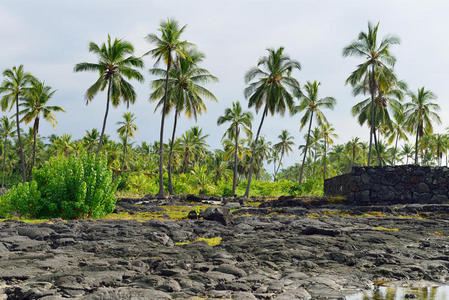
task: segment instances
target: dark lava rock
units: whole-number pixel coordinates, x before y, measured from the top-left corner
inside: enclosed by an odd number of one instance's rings
[[[220,223],[224,225],[229,225],[232,221],[232,217],[230,213],[230,210],[224,207],[208,207],[206,210],[201,212],[200,215],[203,219],[208,220],[215,221]]]

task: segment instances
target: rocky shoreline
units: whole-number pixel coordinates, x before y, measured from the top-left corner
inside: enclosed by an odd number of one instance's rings
[[[342,299],[346,295],[371,288],[376,280],[424,280],[443,284],[449,282],[449,205],[390,205],[375,207],[356,207],[287,198],[264,202],[258,207],[239,207],[238,203],[229,202],[223,206],[215,206],[223,199],[176,199],[159,201],[151,199],[124,199],[118,203],[117,212],[139,213],[163,210],[166,204],[179,204],[195,206],[191,201],[210,201],[212,207],[181,220],[75,220],[71,221],[53,220],[44,223],[30,224],[12,220],[0,222],[0,299],[193,299]]]

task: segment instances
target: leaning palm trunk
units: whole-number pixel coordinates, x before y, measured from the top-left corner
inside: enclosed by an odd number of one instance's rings
[[[111,90],[112,78],[109,78],[107,96],[107,101],[105,115],[104,117],[102,129],[98,145],[96,152],[96,159],[102,146],[103,140],[108,114],[110,102]]]
[[[244,196],[244,198],[248,198],[249,196],[251,181],[254,166],[255,158],[255,153],[257,144],[259,137],[259,136],[264,120],[265,117],[268,112],[268,107],[266,104],[265,106],[260,124],[257,132],[252,151],[252,153],[249,170],[248,176],[248,180],[246,190]]]
[[[415,165],[418,165],[418,147],[419,137],[420,125],[418,125],[416,136],[415,145]]]
[[[24,155],[21,137],[20,132],[20,128],[19,123],[20,125],[19,118],[19,97],[20,96],[16,95],[16,121],[17,129],[18,141],[20,150],[20,154],[22,167],[22,178],[23,182],[26,182],[26,168]]]
[[[168,187],[170,195],[174,195],[174,191],[172,183],[172,163],[173,151],[175,136],[177,123],[178,113],[178,109],[176,109],[175,113],[173,129],[171,141],[170,146],[168,164]]]
[[[33,175],[33,171],[34,165],[36,161],[36,146],[37,134],[39,130],[39,117],[38,116],[35,120],[34,118],[33,134],[33,159],[31,163],[31,167],[30,171],[31,175]]]
[[[165,85],[164,96],[162,112],[161,122],[160,135],[159,156],[159,186],[158,197],[161,198],[165,198],[165,195],[163,181],[163,135],[164,131],[165,115],[167,101],[168,87],[168,80],[171,64],[171,56],[168,57],[166,73]]]
[[[305,148],[304,152],[303,159],[300,171],[299,184],[300,185],[302,184],[303,174],[305,161],[307,154],[307,152],[309,144],[310,134],[312,123],[313,115],[313,111],[312,111],[309,123],[308,133],[307,136]]]
[[[7,139],[6,135],[4,140],[3,155],[3,159],[2,176],[2,188],[4,188],[4,177],[5,173],[6,159],[7,143]]]
[[[238,164],[238,147],[239,129],[237,125],[235,140],[235,149],[234,158],[233,183],[232,194],[234,198],[236,195],[237,178]]]
[[[375,127],[372,129],[374,129],[373,134],[374,138],[374,142],[376,150],[378,161],[379,166],[382,166],[382,158],[380,154],[379,148],[378,141],[375,129]]]
[[[323,166],[323,185],[326,178],[326,162],[327,143],[326,139],[324,139],[324,149]]]

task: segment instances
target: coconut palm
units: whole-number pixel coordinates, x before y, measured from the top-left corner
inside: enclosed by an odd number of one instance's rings
[[[135,102],[137,96],[134,88],[128,80],[136,80],[140,82],[144,82],[144,77],[137,69],[143,67],[143,59],[133,56],[134,48],[132,44],[126,41],[117,39],[112,40],[108,34],[107,42],[100,45],[90,41],[89,47],[89,51],[98,57],[98,63],[92,63],[84,62],[75,65],[74,72],[89,71],[97,72],[99,77],[92,86],[88,88],[85,95],[86,105],[94,98],[99,91],[104,91],[107,87],[107,94],[106,109],[101,132],[96,153],[97,156],[103,144],[104,133],[111,99],[113,107],[117,107],[122,101],[126,103],[128,107]]]
[[[120,121],[116,124],[121,126],[117,129],[117,131],[119,135],[123,140],[123,154],[122,161],[120,169],[120,172],[123,172],[125,164],[126,151],[128,143],[128,139],[130,138],[134,138],[135,137],[135,133],[138,129],[136,124],[135,123],[136,118],[134,114],[130,112],[125,112],[122,116],[124,121]]]
[[[301,112],[305,111],[305,113],[301,120],[300,125],[300,130],[302,130],[305,125],[309,122],[307,134],[306,143],[304,150],[302,165],[304,165],[310,140],[310,135],[312,124],[314,116],[319,126],[321,126],[328,121],[327,120],[321,109],[326,108],[333,109],[335,105],[336,101],[333,97],[318,98],[318,90],[321,83],[316,81],[312,82],[307,82],[305,86],[305,92],[300,99],[300,104],[295,107],[295,112]],[[303,175],[304,167],[301,167],[299,179],[299,183],[301,186]]]
[[[3,146],[3,156],[2,177],[2,190],[4,187],[4,179],[6,163],[7,146],[8,138],[15,134],[15,129],[13,128],[17,125],[15,121],[10,121],[8,117],[7,116],[3,116],[0,120],[0,133],[3,140],[4,141]]]
[[[66,158],[73,149],[72,135],[70,134],[63,134],[55,141],[54,141],[53,145],[56,151],[56,154],[59,155],[63,154]]]
[[[293,136],[291,136],[287,130],[282,130],[281,134],[279,135],[278,136],[279,142],[274,145],[273,148],[274,152],[278,154],[279,156],[279,160],[277,169],[275,166],[274,178],[276,179],[276,175],[278,172],[282,163],[284,156],[289,154],[293,149],[294,143],[293,138],[294,140]]]
[[[168,187],[170,195],[174,194],[171,175],[172,171],[173,148],[178,118],[183,111],[189,119],[193,117],[197,121],[197,116],[207,109],[203,99],[207,98],[217,102],[217,100],[213,93],[206,89],[203,85],[209,82],[215,82],[219,80],[207,70],[197,65],[203,61],[205,55],[193,48],[187,50],[187,57],[179,57],[174,63],[175,67],[170,70],[168,81],[168,87],[167,100],[165,101],[165,92],[166,70],[158,68],[154,68],[149,71],[154,75],[161,77],[151,83],[154,90],[149,99],[155,101],[159,101],[156,109],[165,105],[167,115],[173,108],[174,112],[174,122],[169,152],[168,165]]]
[[[86,133],[83,139],[84,146],[87,148],[89,153],[91,153],[93,149],[98,142],[100,135],[100,134],[96,128],[94,128],[90,131],[86,130]]]
[[[404,144],[401,149],[400,156],[405,156],[406,160],[406,162],[404,163],[408,164],[408,159],[412,157],[414,153],[413,147],[408,144]]]
[[[30,170],[31,173],[35,164],[36,148],[36,143],[41,117],[45,120],[50,123],[54,129],[57,123],[55,112],[65,112],[65,110],[59,106],[54,106],[48,105],[48,103],[56,91],[49,86],[45,85],[45,82],[33,79],[31,88],[27,90],[23,97],[23,102],[19,105],[23,108],[18,114],[23,116],[20,122],[24,121],[27,124],[34,120],[33,129],[33,141],[32,160]]]
[[[347,153],[350,155],[351,159],[351,167],[354,166],[357,155],[357,153],[361,152],[362,148],[362,143],[358,137],[354,137],[356,138],[353,138],[345,145]]]
[[[163,135],[165,118],[166,112],[168,88],[170,71],[173,63],[177,58],[182,58],[189,59],[185,48],[191,44],[186,41],[180,40],[181,35],[187,26],[180,27],[177,21],[170,19],[166,21],[162,21],[159,28],[160,36],[153,34],[149,34],[145,37],[149,42],[155,45],[156,47],[145,54],[151,54],[153,58],[155,58],[157,64],[161,59],[166,63],[164,95],[163,98],[160,134],[159,151],[159,186],[158,197],[162,198],[165,197],[163,182]]]
[[[239,143],[240,132],[242,128],[247,138],[251,139],[252,135],[252,124],[253,116],[251,112],[243,112],[240,102],[232,102],[232,108],[225,109],[224,115],[219,117],[217,121],[217,125],[221,125],[225,123],[231,123],[223,136],[229,138],[230,140],[234,140],[234,154],[233,177],[233,183],[232,194],[235,198],[235,193],[237,182]]]
[[[290,59],[290,57],[284,54],[284,47],[276,49],[267,49],[268,55],[259,59],[257,66],[249,70],[245,76],[245,81],[248,85],[245,89],[245,96],[249,101],[248,107],[254,107],[257,113],[262,107],[262,116],[253,145],[251,161],[249,169],[247,186],[244,197],[248,199],[255,157],[255,148],[257,144],[262,126],[265,118],[269,114],[280,113],[282,117],[286,110],[293,111],[294,105],[294,97],[299,97],[301,94],[299,83],[292,75],[292,70],[300,70],[301,67],[298,61]]]
[[[323,180],[326,180],[326,167],[327,153],[327,149],[328,145],[332,145],[334,142],[333,138],[337,138],[339,136],[335,133],[335,129],[331,124],[327,123],[322,123],[321,129],[321,133],[323,140],[324,144],[323,163]]]
[[[409,131],[416,133],[415,146],[415,164],[418,164],[418,150],[419,138],[426,134],[432,134],[433,130],[433,126],[432,122],[441,123],[440,117],[436,112],[440,110],[439,104],[430,101],[436,99],[436,95],[423,87],[417,90],[417,93],[409,92],[408,95],[411,101],[405,104],[406,126]]]
[[[408,140],[407,133],[404,126],[405,124],[405,117],[403,105],[399,104],[396,109],[395,113],[394,114],[394,119],[393,119],[391,124],[391,128],[388,133],[388,143],[391,144],[395,141],[392,164],[394,165],[396,160],[397,148],[399,139],[403,140],[407,142]]]
[[[22,168],[22,179],[24,183],[26,180],[26,168],[21,136],[19,117],[19,102],[24,94],[29,88],[34,78],[31,74],[24,71],[23,64],[16,68],[15,66],[11,69],[6,69],[3,74],[4,79],[0,86],[0,94],[4,94],[1,99],[1,103],[2,111],[5,111],[9,107],[10,111],[15,105],[16,109],[16,131],[18,138],[19,147],[20,153],[20,157]]]
[[[261,136],[257,143],[257,144],[254,149],[253,155],[255,155],[256,176],[256,180],[260,178],[260,171],[262,170],[263,166],[263,161],[268,159],[271,155],[272,149],[272,143],[266,140],[265,136]]]
[[[186,172],[190,161],[194,161],[202,156],[206,150],[208,145],[206,141],[208,134],[203,134],[202,129],[197,126],[192,127],[183,134],[180,139],[180,146],[184,149],[183,160],[183,166],[182,168],[184,173]]]
[[[441,162],[443,157],[443,153],[445,153],[448,147],[448,136],[444,134],[436,134],[431,136],[431,147],[437,158],[437,162],[438,166],[441,166]]]
[[[368,31],[359,33],[358,38],[349,45],[343,49],[343,56],[353,56],[362,57],[366,60],[360,64],[356,68],[347,79],[346,83],[356,86],[362,82],[368,82],[369,92],[371,96],[370,107],[370,137],[368,157],[368,166],[370,165],[371,157],[372,142],[375,125],[375,112],[374,107],[377,88],[382,85],[384,87],[389,85],[388,81],[382,83],[382,79],[386,79],[392,76],[378,76],[377,73],[392,74],[390,67],[394,66],[395,59],[390,53],[390,46],[400,43],[398,37],[388,36],[384,37],[378,45],[378,33],[379,23],[375,26],[368,22]]]

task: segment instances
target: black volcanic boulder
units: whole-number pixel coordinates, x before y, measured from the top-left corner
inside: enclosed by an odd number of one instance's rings
[[[227,225],[231,223],[232,219],[231,214],[229,209],[224,207],[208,207],[206,210],[201,212],[200,215],[203,219],[208,220],[215,221],[220,223],[224,225]]]

